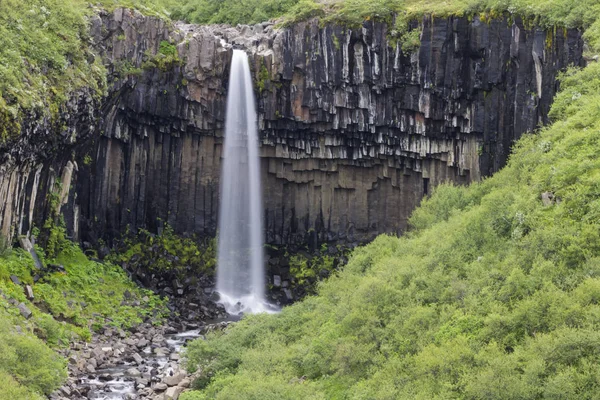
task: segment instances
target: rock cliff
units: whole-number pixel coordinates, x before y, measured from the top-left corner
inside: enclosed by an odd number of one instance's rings
[[[249,55],[255,79],[260,133],[267,243],[281,244],[342,240],[350,243],[366,240],[381,232],[402,232],[411,211],[434,186],[447,180],[463,184],[493,173],[505,164],[513,140],[547,121],[547,113],[557,87],[556,74],[570,64],[581,64],[583,44],[580,31],[529,27],[521,19],[429,18],[413,22],[410,28],[420,30],[420,48],[404,52],[383,23],[367,22],[359,29],[320,25],[317,21],[303,22],[282,30],[267,24],[237,27],[172,24],[122,8],[110,14],[101,13],[91,21],[94,45],[109,70],[110,93],[95,114],[101,117],[78,129],[97,132],[73,148],[74,156],[59,154],[9,168],[7,162],[0,174],[0,194],[3,232],[12,227],[21,234],[30,229],[30,221],[43,219],[44,202],[30,194],[52,186],[39,172],[53,167],[52,176],[63,176],[71,169],[70,189],[61,200],[70,231],[80,240],[112,239],[128,229],[145,228],[156,232],[167,222],[179,233],[216,234],[220,163],[229,64],[233,47],[245,49]]]

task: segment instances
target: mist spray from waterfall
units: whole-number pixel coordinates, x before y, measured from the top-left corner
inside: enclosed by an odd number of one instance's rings
[[[220,295],[220,301],[230,314],[265,312],[271,309],[265,301],[265,281],[264,276],[262,196],[258,147],[257,120],[251,76],[247,56],[242,50],[233,50],[227,103],[219,215],[217,282],[217,290]]]

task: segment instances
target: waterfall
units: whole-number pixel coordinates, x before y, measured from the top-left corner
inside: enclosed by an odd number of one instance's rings
[[[221,302],[230,314],[263,312],[271,310],[265,301],[265,290],[263,244],[263,212],[258,145],[257,120],[252,83],[247,56],[242,50],[233,50],[228,90],[222,172],[221,177],[221,192],[219,212],[217,287]]]

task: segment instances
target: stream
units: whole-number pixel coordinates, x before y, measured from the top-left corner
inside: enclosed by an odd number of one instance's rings
[[[137,398],[136,380],[143,379],[139,374],[129,372],[132,368],[139,372],[143,375],[145,371],[153,376],[170,376],[174,374],[175,370],[169,362],[174,362],[167,354],[163,353],[156,354],[150,345],[138,353],[144,361],[139,365],[135,362],[124,362],[120,365],[96,370],[96,376],[81,378],[79,382],[80,387],[89,388],[87,398],[97,400],[113,400],[132,399]],[[195,329],[175,334],[165,335],[167,347],[172,353],[179,355],[186,342],[197,338],[201,336],[200,329]]]
[[[95,334],[90,343],[75,343],[62,354],[68,359],[69,377],[65,385],[48,397],[53,400],[175,400],[185,389],[189,388],[194,378],[180,365],[181,353],[187,342],[201,337],[208,332],[224,329],[232,322],[240,318],[229,317],[206,321],[201,324],[187,323],[182,325],[174,323],[170,323],[157,327],[145,322],[128,332],[114,328],[105,328],[104,332]],[[188,328],[180,331],[175,326]]]

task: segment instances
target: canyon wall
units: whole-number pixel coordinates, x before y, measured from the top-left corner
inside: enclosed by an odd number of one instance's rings
[[[237,27],[172,24],[123,9],[92,18],[92,38],[110,73],[110,89],[94,124],[96,133],[73,148],[72,161],[60,154],[42,164],[27,164],[32,171],[54,162],[57,177],[67,165],[73,171],[63,208],[69,228],[76,239],[90,241],[115,239],[128,229],[143,228],[158,232],[167,222],[179,233],[215,234],[217,225],[220,163],[228,74],[232,47],[244,49],[249,55],[255,79],[261,141],[261,158],[267,242],[274,244],[309,243],[338,240],[356,244],[383,232],[402,233],[412,210],[435,185],[449,180],[463,185],[495,172],[505,164],[512,142],[522,134],[547,122],[547,113],[557,87],[556,74],[570,64],[581,65],[583,44],[580,30],[544,30],[527,26],[519,19],[425,18],[410,25],[421,32],[420,47],[404,52],[384,23],[367,22],[359,29],[320,25],[316,20],[277,30],[270,24]],[[29,198],[21,208],[4,206],[2,226],[15,226],[18,233],[25,233],[31,224],[17,221],[37,219]],[[21,172],[0,171],[0,200],[4,199],[9,175]],[[12,198],[27,199],[27,195],[12,194]]]

